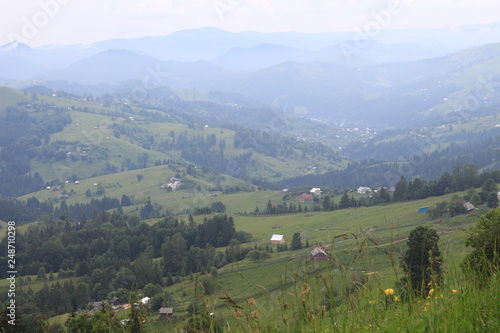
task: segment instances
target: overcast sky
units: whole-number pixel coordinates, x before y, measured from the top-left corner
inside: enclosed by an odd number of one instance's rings
[[[276,31],[318,32],[351,31],[364,30],[373,26],[378,21],[384,28],[391,29],[424,27],[437,28],[496,22],[500,22],[500,0],[0,0],[0,46],[16,39],[24,42],[33,47],[48,44],[85,44],[113,38],[129,38],[147,36],[165,35],[180,30],[211,26],[235,32],[247,30],[267,32]]]

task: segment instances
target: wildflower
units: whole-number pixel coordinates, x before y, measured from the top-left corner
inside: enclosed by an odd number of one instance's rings
[[[395,292],[394,291],[392,288],[389,288],[384,290],[385,295],[389,296],[394,295]]]
[[[422,310],[425,311],[426,309],[425,305],[424,307],[423,305]]]
[[[251,298],[247,300],[247,302],[249,306],[256,305],[257,305],[256,300],[253,298]]]
[[[243,313],[239,311],[235,311],[235,317],[242,317],[245,315]]]
[[[398,302],[400,300],[399,296],[395,296],[394,299],[395,302]]]
[[[431,304],[428,302],[425,304],[428,306]]]
[[[260,311],[256,310],[252,312],[251,311],[251,315],[255,318],[258,318],[259,316],[259,312]]]
[[[435,291],[435,289],[433,288],[429,290],[428,296],[431,297],[432,297]]]
[[[453,294],[457,293],[457,290],[453,289],[452,291],[452,295]]]
[[[305,283],[304,286],[304,288],[302,292],[301,293],[301,297],[303,297],[309,293],[310,289],[307,283]]]

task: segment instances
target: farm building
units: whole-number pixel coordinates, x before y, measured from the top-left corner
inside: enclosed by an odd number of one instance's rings
[[[315,249],[311,251],[311,253],[312,257],[315,262],[328,260],[328,256],[324,249],[319,247],[316,247]]]
[[[116,296],[112,298],[109,302],[112,306],[117,306],[121,304],[121,300],[117,297]]]
[[[304,202],[313,200],[313,195],[309,193],[310,194],[304,193],[299,196],[299,200],[300,202]]]
[[[316,196],[322,195],[320,194],[322,193],[320,188],[312,188],[310,191],[310,193]]]
[[[475,206],[471,203],[467,201],[463,200],[465,201],[462,202],[467,211],[467,212],[471,212],[471,211],[475,210]]]
[[[270,240],[272,244],[281,244],[285,243],[285,239],[284,235],[273,234]]]
[[[371,188],[367,187],[360,187],[357,189],[357,193],[362,194],[370,193],[372,190]]]
[[[174,319],[175,317],[173,313],[174,313],[174,309],[173,308],[169,308],[163,307],[159,309],[160,317],[159,319],[168,320]]]

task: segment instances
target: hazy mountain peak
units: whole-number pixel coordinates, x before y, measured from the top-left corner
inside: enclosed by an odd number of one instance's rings
[[[22,50],[30,50],[31,48],[27,45],[23,43],[16,41],[14,41],[0,46],[0,51],[5,52],[5,51]]]

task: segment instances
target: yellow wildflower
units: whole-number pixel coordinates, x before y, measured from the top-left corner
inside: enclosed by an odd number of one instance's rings
[[[452,291],[452,295],[453,294],[457,293],[457,290],[453,289]]]
[[[433,288],[429,290],[429,292],[428,296],[431,297],[432,297],[435,291],[435,289]]]
[[[394,295],[395,292],[394,291],[392,288],[389,288],[384,290],[385,295],[389,296]]]

